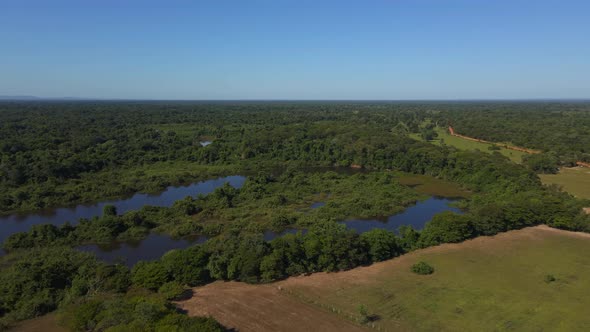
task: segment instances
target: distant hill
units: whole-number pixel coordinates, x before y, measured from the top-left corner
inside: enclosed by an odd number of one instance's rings
[[[33,100],[40,99],[39,97],[33,96],[24,95],[12,96],[8,96],[0,95],[0,100]]]
[[[7,95],[0,95],[0,100],[24,101],[61,101],[61,100],[65,101],[69,101],[74,100],[74,101],[81,100],[92,100],[94,99],[75,97],[43,97],[27,95],[13,95],[15,96]]]

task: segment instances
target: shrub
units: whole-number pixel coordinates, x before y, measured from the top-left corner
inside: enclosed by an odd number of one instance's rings
[[[180,284],[177,282],[167,282],[160,287],[158,291],[165,299],[169,300],[173,300],[177,299],[185,292],[185,288]]]
[[[399,255],[403,251],[397,244],[396,236],[391,232],[381,229],[375,229],[361,234],[361,240],[368,249],[369,256],[372,262],[377,262],[389,259]]]
[[[117,210],[115,206],[111,205],[105,205],[103,208],[103,216],[116,216],[117,214]]]
[[[463,241],[473,236],[474,233],[472,224],[468,217],[464,215],[460,215],[450,212],[444,212],[436,215],[434,217],[431,221],[427,223],[420,235],[419,244],[422,248],[445,243],[455,243]]]
[[[554,275],[550,274],[548,274],[544,277],[544,281],[547,283],[550,283],[555,281],[557,280]]]
[[[411,271],[413,272],[420,275],[428,275],[434,273],[434,269],[432,266],[425,262],[422,261],[413,265],[412,264]]]
[[[360,316],[360,322],[361,324],[365,324],[369,322],[369,319],[368,312],[365,306],[361,304],[362,305],[359,305],[358,309]]]
[[[163,264],[159,261],[151,262],[147,262],[139,261],[134,267],[132,271],[132,280],[133,284],[142,287],[152,290],[158,290],[162,285],[170,280],[170,276],[167,270]]]

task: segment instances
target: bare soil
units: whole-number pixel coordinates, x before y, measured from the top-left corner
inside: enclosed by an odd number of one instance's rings
[[[178,306],[192,316],[212,316],[225,326],[240,331],[303,331],[307,332],[314,331],[365,331],[365,329],[335,315],[301,302],[285,293],[278,284],[266,285],[253,285],[237,282],[223,282],[219,281],[194,289],[194,296],[189,300],[177,302]]]
[[[32,319],[27,320],[14,327],[11,331],[20,332],[67,332],[68,330],[58,325],[57,320],[55,314],[48,314],[43,316]]]

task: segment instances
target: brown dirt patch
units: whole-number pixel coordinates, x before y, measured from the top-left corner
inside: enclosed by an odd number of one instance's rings
[[[587,208],[583,208],[583,210],[586,214],[590,214],[590,207],[585,207]]]
[[[68,330],[58,325],[56,315],[54,314],[50,314],[21,322],[20,324],[16,326],[9,331],[22,332],[41,332],[39,331],[48,332],[67,332]]]
[[[194,289],[194,295],[191,299],[176,303],[180,308],[187,311],[190,316],[212,316],[226,327],[236,329],[240,331],[338,331],[364,331],[366,330],[336,315],[304,303],[284,293],[277,284],[269,285],[253,285],[237,282],[216,282]]]

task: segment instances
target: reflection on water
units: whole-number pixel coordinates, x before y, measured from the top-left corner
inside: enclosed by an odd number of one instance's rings
[[[432,197],[426,200],[418,202],[413,206],[408,208],[402,212],[382,219],[354,219],[340,222],[360,233],[366,232],[376,228],[383,229],[390,231],[396,231],[401,225],[409,225],[418,230],[424,229],[425,224],[433,218],[437,214],[441,212],[448,211],[458,213],[462,213],[460,209],[448,205],[455,200],[444,198],[436,197]]]
[[[313,203],[310,207],[311,209],[315,209],[326,205],[326,203],[324,202],[317,202]]]
[[[114,205],[117,209],[118,213],[121,214],[131,210],[138,210],[147,205],[168,207],[173,205],[175,201],[182,199],[188,196],[196,196],[200,194],[206,194],[210,193],[228,181],[231,185],[237,188],[241,188],[246,180],[245,176],[228,176],[210,180],[198,182],[187,186],[170,186],[162,192],[157,194],[144,194],[138,193],[128,198],[101,202],[93,204],[81,204],[74,207],[53,209],[29,214],[16,214],[0,217],[0,242],[2,242],[9,236],[15,233],[28,231],[31,226],[39,224],[48,224],[61,225],[68,221],[74,225],[81,218],[85,218],[89,219],[95,216],[101,216],[104,205]]]
[[[200,236],[202,237],[179,239],[173,239],[168,236],[152,233],[143,240],[138,242],[116,242],[106,245],[86,245],[76,248],[82,251],[94,253],[98,259],[111,263],[121,262],[131,267],[140,260],[149,261],[158,259],[167,252],[173,249],[183,249],[195,244],[204,243],[208,237]]]

